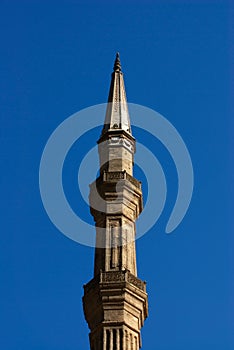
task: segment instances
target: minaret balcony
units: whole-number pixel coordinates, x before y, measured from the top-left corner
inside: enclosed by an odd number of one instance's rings
[[[146,290],[146,283],[126,270],[122,271],[101,272],[88,283],[84,287],[83,305],[84,309],[85,317],[91,331],[93,331],[102,324],[103,325],[115,326],[118,325],[125,324],[134,330],[138,332],[143,325],[144,321],[148,315],[148,302]]]
[[[114,172],[103,172],[90,186],[90,206],[91,214],[96,218],[100,216],[99,213],[111,214],[112,215],[115,213],[119,215],[126,215],[130,220],[135,221],[143,209],[143,202],[142,197],[141,182],[136,179],[125,171],[116,171]]]

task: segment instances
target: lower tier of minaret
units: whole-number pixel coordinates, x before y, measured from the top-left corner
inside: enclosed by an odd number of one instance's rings
[[[83,307],[86,320],[90,329],[90,350],[139,350],[141,347],[141,341],[140,330],[148,314],[148,302],[146,290],[146,284],[140,279],[127,270],[121,271],[101,272],[88,283],[84,287]]]

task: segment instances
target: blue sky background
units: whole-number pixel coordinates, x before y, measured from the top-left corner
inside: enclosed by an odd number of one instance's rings
[[[231,204],[231,136],[233,131],[231,120],[231,96],[233,92],[231,81],[233,52],[231,45],[232,34],[231,19],[233,3],[225,1],[186,1],[106,2],[50,1],[1,1],[0,9],[1,43],[0,49],[1,73],[1,211],[2,223],[0,253],[1,279],[0,348],[6,350],[63,350],[88,349],[88,329],[83,316],[81,299],[83,294],[82,285],[92,279],[93,265],[93,249],[73,242],[60,233],[50,221],[43,207],[39,193],[38,176],[40,158],[47,139],[56,127],[71,114],[91,105],[106,102],[115,53],[120,50],[128,100],[154,109],[165,116],[179,131],[189,149],[194,166],[195,184],[193,199],[186,217],[173,234],[165,235],[164,230],[176,197],[177,185],[175,166],[165,148],[146,133],[135,130],[137,139],[151,149],[161,162],[168,180],[168,195],[165,208],[157,224],[143,237],[137,241],[138,275],[146,281],[149,298],[149,316],[142,331],[144,350],[204,350],[229,350],[234,348],[233,321],[233,251]],[[100,131],[95,129],[74,145],[65,163],[64,186],[75,211],[90,219],[87,206],[82,206],[76,182],[77,167],[83,151],[96,144]]]

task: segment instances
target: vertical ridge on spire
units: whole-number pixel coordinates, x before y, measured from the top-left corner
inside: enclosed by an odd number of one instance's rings
[[[119,53],[118,51],[116,54],[116,57],[113,69],[115,72],[120,71],[121,71],[121,65]]]
[[[109,93],[108,100],[108,104],[106,112],[105,121],[104,126],[102,131],[102,135],[109,131],[116,129],[123,130],[131,134],[131,128],[129,115],[126,95],[124,82],[119,53],[117,52],[114,64]]]

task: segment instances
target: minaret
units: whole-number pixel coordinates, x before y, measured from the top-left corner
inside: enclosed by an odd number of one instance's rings
[[[132,135],[123,77],[119,56],[117,52],[112,76],[104,126],[98,143],[100,164],[100,176],[90,186],[90,209],[96,224],[96,238],[94,278],[84,286],[83,308],[86,320],[90,329],[90,350],[139,350],[141,346],[140,330],[148,313],[148,305],[145,282],[137,278],[135,242],[135,221],[143,209],[141,183],[133,177],[133,168],[135,148],[135,139]]]

